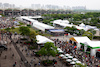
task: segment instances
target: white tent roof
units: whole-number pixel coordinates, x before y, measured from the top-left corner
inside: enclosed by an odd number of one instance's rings
[[[69,21],[67,20],[63,20],[60,22],[64,23],[69,24]]]
[[[70,22],[67,20],[56,20],[52,22],[55,24],[57,24],[61,26],[65,27],[69,26],[68,27],[76,26],[75,27],[80,30],[81,29],[87,30],[83,27],[77,26],[78,25],[68,24]]]
[[[32,19],[37,18],[42,18],[42,16],[32,16],[28,18],[34,18]]]
[[[84,36],[82,37],[74,37],[74,38],[78,43],[82,43],[91,41],[88,37]]]
[[[84,43],[91,47],[100,47],[100,41],[88,41],[90,42],[86,42]]]
[[[85,28],[77,26],[75,26],[76,28],[80,30],[81,29],[85,30]]]
[[[78,26],[83,27],[86,25],[83,23],[82,23]]]
[[[47,25],[43,23],[37,22],[35,23],[33,23],[33,27],[34,27],[40,30],[45,31],[45,29],[54,29],[54,27],[52,26]]]
[[[57,20],[52,23],[57,24],[64,27],[69,26],[67,27],[71,27],[74,26],[69,24],[63,23],[61,23],[60,20]]]
[[[53,41],[45,37],[45,36],[38,35],[36,36],[37,42],[38,44],[42,44],[48,42],[50,42],[55,43]]]
[[[29,17],[25,16],[21,16],[22,19],[24,19],[28,20],[32,22],[36,22],[38,20],[30,19]]]

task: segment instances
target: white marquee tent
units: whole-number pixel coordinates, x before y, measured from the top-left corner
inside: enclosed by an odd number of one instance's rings
[[[37,23],[33,23],[33,27],[34,27],[42,31],[45,31],[47,29],[54,29],[54,27],[52,26],[50,26],[40,22],[35,22]]]
[[[83,27],[85,27],[85,25],[86,24],[82,23],[78,26]]]
[[[100,41],[88,41],[90,42],[86,41],[88,42],[81,43],[84,44],[84,51],[86,52],[88,45],[91,49],[90,53],[91,55],[92,56],[96,56],[96,50],[100,49]]]
[[[84,36],[82,37],[73,37],[68,40],[71,40],[72,42],[76,42],[77,46],[77,49],[80,49],[81,45],[80,43],[88,42],[91,41],[88,37]]]
[[[37,35],[36,37],[38,45],[39,44],[43,44],[47,42],[50,42],[55,43],[53,41],[45,37],[46,36]]]

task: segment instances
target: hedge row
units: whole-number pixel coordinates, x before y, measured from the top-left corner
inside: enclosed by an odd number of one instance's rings
[[[100,39],[100,36],[94,36],[94,39]]]

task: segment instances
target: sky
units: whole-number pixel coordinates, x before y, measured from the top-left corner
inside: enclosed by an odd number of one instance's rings
[[[52,5],[65,6],[63,5],[72,7],[75,6],[86,6],[87,9],[96,10],[100,10],[100,0],[0,0],[1,3],[6,3],[15,4],[16,6],[20,6],[20,5],[29,7],[30,6],[32,5],[30,4],[39,4],[44,5],[42,4],[46,5],[50,5],[51,4]]]

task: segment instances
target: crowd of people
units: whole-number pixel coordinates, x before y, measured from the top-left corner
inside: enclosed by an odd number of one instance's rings
[[[92,56],[89,54],[81,50],[77,50],[75,45],[73,45],[70,43],[66,41],[61,41],[58,39],[51,39],[54,41],[55,45],[56,46],[60,48],[63,52],[63,54],[69,54],[73,56],[75,58],[76,58],[83,63],[90,67],[100,67],[100,60],[97,58],[93,56]]]
[[[5,18],[1,18],[0,21],[0,28],[3,29],[10,27],[13,27],[14,23],[15,22],[9,21],[10,19]]]

